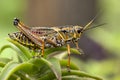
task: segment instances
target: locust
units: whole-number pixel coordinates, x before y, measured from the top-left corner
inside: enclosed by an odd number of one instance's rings
[[[58,26],[48,27],[29,27],[27,26],[17,18],[15,18],[13,22],[14,26],[16,26],[16,28],[20,31],[18,32],[13,33],[9,34],[8,34],[11,39],[18,42],[24,46],[29,47],[27,48],[32,48],[33,50],[40,51],[41,53],[42,58],[44,55],[44,49],[50,48],[54,48],[58,47],[65,46],[67,47],[68,59],[67,67],[69,68],[70,66],[70,43],[73,42],[71,43],[75,44],[77,50],[81,52],[81,53],[83,52],[80,47],[79,49],[78,42],[79,38],[80,39],[82,33],[87,30],[90,29],[91,24],[92,24],[95,19],[94,17],[88,24],[83,27],[79,26],[75,25],[77,26],[64,26],[56,27]],[[97,25],[100,26],[102,25]]]

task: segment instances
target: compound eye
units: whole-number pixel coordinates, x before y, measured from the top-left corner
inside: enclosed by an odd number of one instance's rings
[[[78,28],[77,33],[79,33],[83,30],[81,29],[79,29]]]
[[[20,21],[19,19],[15,18],[14,19],[14,23],[13,21],[14,26],[17,26]]]
[[[62,30],[63,33],[67,33],[67,30]]]

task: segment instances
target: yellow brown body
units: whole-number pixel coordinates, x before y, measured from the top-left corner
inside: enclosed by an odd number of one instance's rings
[[[68,65],[67,65],[69,68],[70,64],[70,47],[69,43],[71,43],[71,42],[75,44],[77,49],[80,51],[81,51],[78,45],[78,41],[81,36],[82,33],[90,26],[94,19],[89,22],[85,27],[77,26],[70,26],[54,27],[31,27],[33,28],[28,27],[22,23],[19,19],[15,18],[14,20],[14,24],[18,29],[21,32],[17,32],[15,33],[9,34],[10,38],[18,42],[24,46],[27,46],[25,47],[41,50],[41,55],[44,56],[44,49],[47,48],[65,46],[63,45],[67,46],[68,56]]]

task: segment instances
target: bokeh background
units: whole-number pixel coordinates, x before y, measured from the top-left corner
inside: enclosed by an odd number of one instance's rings
[[[16,17],[20,18],[26,24],[31,27],[36,26],[55,26],[72,25],[76,25],[85,26],[96,14],[100,13],[99,17],[97,17],[97,20],[93,23],[96,25],[103,23],[108,23],[105,25],[97,28],[91,29],[83,34],[80,40],[79,41],[79,46],[81,47],[85,54],[80,56],[78,55],[72,55],[75,56],[72,60],[73,60],[80,66],[81,70],[89,73],[95,75],[102,77],[106,80],[120,80],[120,21],[120,8],[119,10],[120,5],[120,1],[118,0],[0,0],[0,47],[1,47],[6,44],[11,44],[5,39],[8,38],[8,33],[16,32],[17,30],[13,25],[13,19]],[[0,57],[14,57],[13,55],[8,53],[13,53],[15,52],[10,49],[8,49],[4,51]]]

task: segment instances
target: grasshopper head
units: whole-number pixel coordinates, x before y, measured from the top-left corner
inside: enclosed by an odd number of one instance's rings
[[[79,26],[75,26],[75,30],[77,34],[78,34],[82,33],[83,29],[83,27]]]
[[[80,38],[80,37],[83,32],[83,27],[79,26],[74,26],[74,38]]]
[[[14,23],[13,21],[14,26],[18,26],[18,23],[21,21],[19,19],[15,18],[14,19]]]

